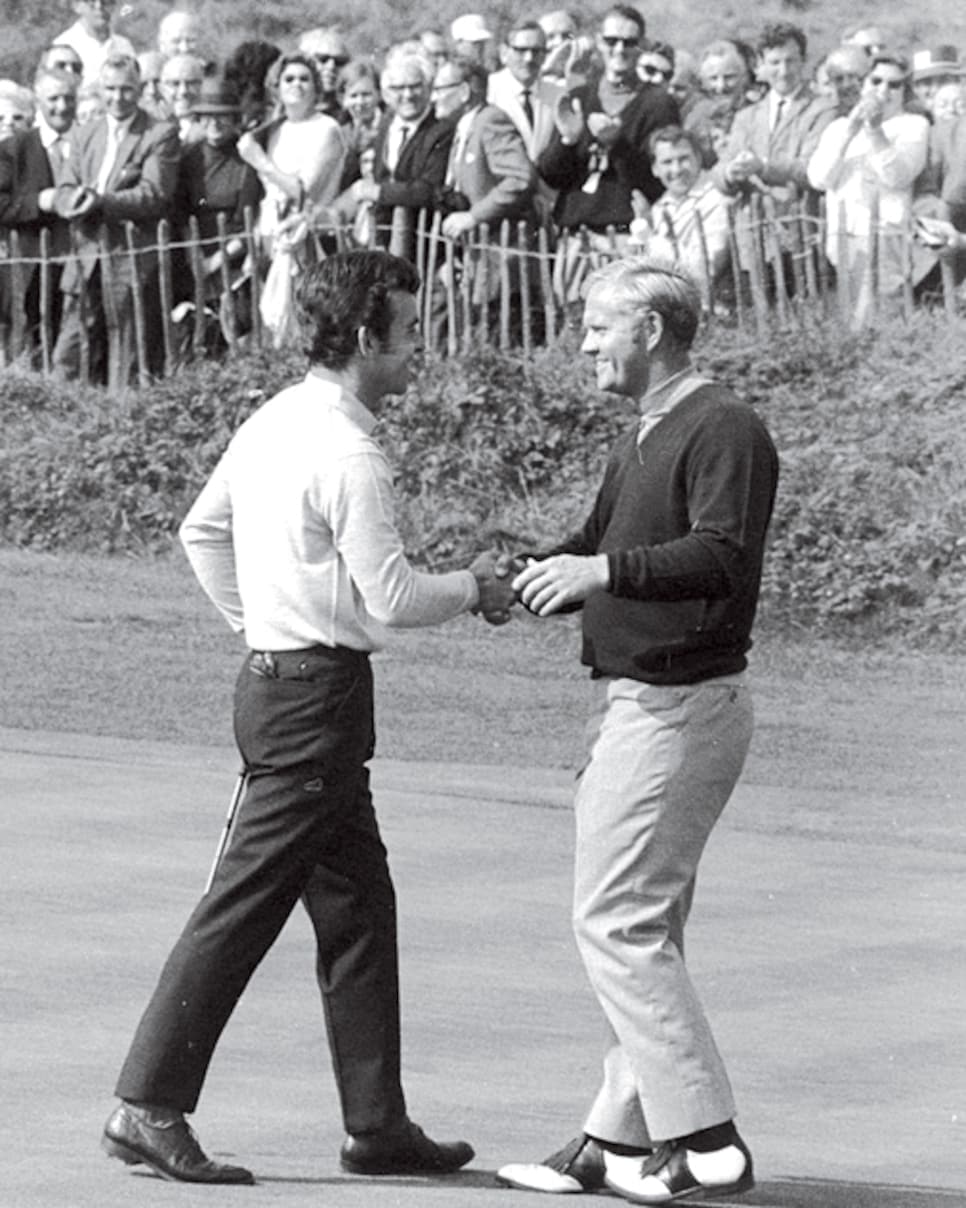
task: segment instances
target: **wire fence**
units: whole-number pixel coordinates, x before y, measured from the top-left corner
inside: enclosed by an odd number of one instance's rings
[[[292,328],[278,321],[278,297],[270,309],[265,286],[276,268],[259,237],[254,213],[247,211],[243,229],[230,231],[220,215],[216,237],[203,240],[195,217],[175,236],[167,218],[158,223],[155,243],[146,247],[131,223],[125,224],[125,243],[119,252],[101,228],[97,289],[81,274],[75,303],[81,316],[99,306],[107,344],[107,384],[116,388],[174,374],[188,361],[230,354],[241,346],[280,346]],[[745,210],[728,209],[728,246],[723,269],[710,253],[701,217],[696,213],[686,255],[671,218],[662,221],[660,235],[700,284],[705,321],[751,331],[764,340],[777,327],[829,316],[850,325],[874,320],[884,306],[910,313],[918,303],[913,230],[883,229],[874,205],[866,233],[850,234],[846,211],[838,213],[830,258],[827,213],[804,205],[779,213],[771,197],[756,195]],[[414,260],[421,278],[419,301],[425,347],[432,353],[452,355],[480,344],[530,353],[557,340],[579,311],[580,284],[593,267],[628,250],[628,233],[619,230],[558,232],[526,222],[483,225],[457,241],[442,235],[440,214],[396,209],[389,229],[371,231],[368,241]],[[59,317],[58,280],[66,262],[79,250],[78,231],[71,230],[71,254],[52,254],[50,233],[44,228],[26,253],[19,231],[10,229],[0,259],[0,352],[6,362],[28,357],[44,374],[55,372]],[[290,293],[301,270],[315,259],[359,245],[353,227],[334,221],[314,225],[292,252],[281,285]],[[937,260],[933,301],[949,319],[959,314],[961,299],[950,263]],[[906,250],[899,281],[893,271],[886,286],[882,269],[884,248],[894,262],[896,245]],[[82,338],[79,349],[79,376],[90,381],[94,349]],[[117,289],[120,277],[135,284]]]

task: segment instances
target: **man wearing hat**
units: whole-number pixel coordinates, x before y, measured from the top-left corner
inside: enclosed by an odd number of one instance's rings
[[[487,57],[492,34],[486,25],[484,19],[480,14],[470,13],[455,18],[451,24],[450,33],[455,57],[487,66]]]
[[[245,259],[244,229],[246,209],[255,215],[263,190],[257,172],[238,155],[237,142],[241,128],[241,106],[237,92],[224,78],[212,77],[204,80],[191,114],[199,129],[201,138],[183,149],[180,159],[176,209],[181,241],[191,238],[191,217],[197,220],[206,279],[206,292],[220,309],[222,254],[227,255],[230,267],[236,271]],[[186,301],[195,297],[188,264],[181,264],[176,275],[178,297]],[[219,222],[221,217],[228,237],[224,250],[218,246]]]
[[[931,114],[933,99],[940,88],[947,84],[962,84],[966,74],[966,70],[960,61],[958,49],[952,45],[946,44],[933,49],[920,49],[914,53],[912,61],[912,83],[915,94],[927,111]]]

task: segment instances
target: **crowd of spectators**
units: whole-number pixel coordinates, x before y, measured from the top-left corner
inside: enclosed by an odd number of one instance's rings
[[[155,46],[137,48],[113,29],[114,0],[72,0],[77,19],[42,52],[32,80],[0,80],[0,234],[3,254],[35,259],[44,228],[54,262],[54,367],[76,375],[83,342],[94,377],[105,377],[108,328],[130,355],[133,290],[142,292],[147,323],[157,322],[157,223],[169,219],[177,246],[197,232],[214,307],[227,279],[240,280],[254,243],[245,215],[255,214],[254,241],[265,268],[284,255],[281,289],[305,255],[324,254],[336,225],[351,242],[389,244],[394,213],[437,212],[443,235],[465,248],[484,225],[493,231],[506,218],[532,232],[572,233],[554,257],[554,288],[562,300],[575,298],[589,266],[629,246],[680,260],[707,287],[750,271],[755,216],[764,204],[776,222],[793,210],[816,213],[825,195],[828,272],[867,282],[872,258],[879,294],[898,293],[911,278],[926,291],[946,262],[959,282],[966,274],[966,71],[954,45],[906,52],[875,27],[843,30],[836,46],[810,68],[805,33],[788,21],[765,25],[753,45],[728,37],[688,50],[654,38],[637,8],[617,2],[589,28],[574,11],[556,10],[493,29],[486,14],[465,13],[445,29],[424,29],[376,57],[336,28],[305,29],[286,47],[252,39],[214,55],[196,14],[175,8],[161,19]],[[40,316],[36,271],[13,301],[7,266],[0,278],[0,323],[10,324],[12,305],[24,305],[27,329],[36,332]],[[175,313],[189,314],[197,296],[185,253],[175,271]],[[774,273],[793,245],[779,237],[766,244],[766,271]],[[132,275],[129,231],[143,253]],[[417,256],[415,225],[410,224],[406,253]],[[858,291],[855,314],[861,319],[870,301]]]

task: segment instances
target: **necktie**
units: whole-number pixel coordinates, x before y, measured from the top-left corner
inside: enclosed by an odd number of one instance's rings
[[[400,132],[400,137],[397,150],[396,159],[397,164],[408,141],[411,133],[411,127],[407,125],[402,125]]]
[[[772,128],[773,130],[777,129],[780,124],[782,119],[785,102],[785,98],[780,98],[776,104],[774,122]]]
[[[530,89],[523,89],[521,97],[521,105],[525,116],[529,125],[532,129],[534,117],[532,105],[530,97]]]

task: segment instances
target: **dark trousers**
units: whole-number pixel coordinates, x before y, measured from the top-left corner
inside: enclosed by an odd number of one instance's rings
[[[247,982],[301,897],[318,940],[316,970],[346,1132],[358,1134],[395,1127],[406,1117],[400,1074],[399,1006],[395,895],[371,799],[367,763],[374,746],[372,680],[368,657],[364,653],[315,647],[307,651],[246,658],[235,688],[235,733],[249,779],[227,850],[209,892],[199,902],[170,955],[138,1029],[116,1087],[120,1098],[169,1106],[189,1112],[195,1108],[215,1045]]]

